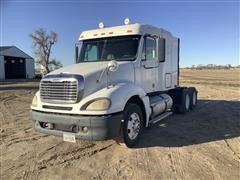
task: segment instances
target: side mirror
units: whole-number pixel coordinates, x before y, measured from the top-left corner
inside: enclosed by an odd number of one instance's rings
[[[74,58],[75,64],[78,62],[78,55],[79,49],[77,45],[75,45],[75,60]]]
[[[158,56],[159,62],[165,62],[165,49],[166,51],[165,44],[165,39],[163,38],[159,38],[158,41]]]
[[[144,37],[143,42],[143,44],[141,54],[141,61],[146,61],[146,37]]]

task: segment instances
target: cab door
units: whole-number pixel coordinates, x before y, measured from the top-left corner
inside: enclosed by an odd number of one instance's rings
[[[148,93],[154,92],[157,91],[158,83],[158,72],[159,62],[157,56],[157,38],[155,37],[149,36],[145,36],[144,39],[142,49],[140,68],[141,83],[140,83],[142,88]]]

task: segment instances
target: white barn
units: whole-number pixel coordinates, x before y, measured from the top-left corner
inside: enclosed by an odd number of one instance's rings
[[[34,68],[34,59],[30,56],[18,48],[14,46],[0,46],[0,80],[11,79],[30,79],[34,78],[35,71]]]

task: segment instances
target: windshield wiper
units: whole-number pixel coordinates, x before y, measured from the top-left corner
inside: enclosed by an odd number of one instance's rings
[[[121,61],[126,61],[131,60],[129,61],[134,60],[136,59],[136,55],[135,57],[131,57],[121,58],[114,59],[112,60]]]

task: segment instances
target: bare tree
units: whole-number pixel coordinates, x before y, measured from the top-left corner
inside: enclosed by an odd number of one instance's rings
[[[33,43],[34,53],[37,59],[37,64],[41,65],[44,69],[45,72],[43,73],[48,73],[52,70],[62,67],[62,66],[61,62],[58,61],[50,58],[51,52],[53,46],[57,41],[57,35],[56,33],[52,31],[48,34],[47,33],[44,29],[40,28],[36,30],[35,31],[35,32],[30,34],[31,39],[32,37]]]

